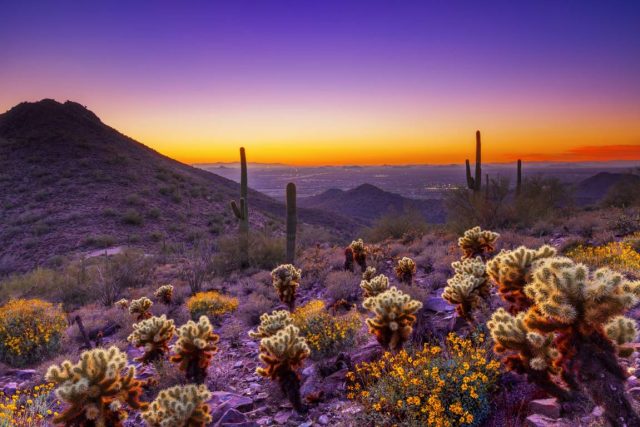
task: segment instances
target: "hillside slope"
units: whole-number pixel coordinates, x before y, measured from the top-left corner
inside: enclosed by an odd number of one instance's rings
[[[640,175],[636,175],[629,173],[622,173],[600,172],[582,181],[576,185],[575,194],[577,202],[581,205],[588,205],[600,202],[614,186],[627,185],[631,188],[640,188]]]
[[[53,100],[43,100],[35,103],[22,103],[0,116],[0,273],[26,269],[45,264],[60,255],[120,244],[127,244],[146,247],[162,244],[183,245],[203,236],[215,236],[229,229],[235,229],[236,222],[229,208],[229,200],[239,197],[239,184],[225,178],[181,163],[164,156],[102,123],[94,113],[74,102],[59,103]],[[250,191],[251,221],[254,227],[270,226],[279,228],[285,213],[284,205],[256,191]],[[300,209],[300,221],[329,228],[334,233],[348,233],[357,225],[352,221],[319,211]]]
[[[443,204],[441,199],[418,200],[407,198],[397,194],[385,191],[370,184],[364,184],[346,191],[335,189],[331,189],[315,196],[303,198],[299,201],[299,205],[309,208],[320,209],[338,214],[344,215],[357,220],[365,225],[369,225],[382,216],[391,213],[400,213],[414,210],[420,212],[429,223],[443,223],[445,219],[445,213]]]

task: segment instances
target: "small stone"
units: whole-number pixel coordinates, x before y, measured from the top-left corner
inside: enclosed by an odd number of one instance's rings
[[[15,382],[8,382],[10,383],[6,383],[3,388],[3,391],[5,395],[13,395],[16,391],[18,387],[18,384]]]
[[[236,361],[238,362],[234,363],[233,367],[236,369],[243,367],[244,363],[243,361]]]
[[[271,417],[261,417],[263,418],[259,418],[256,422],[259,426],[265,426],[272,425],[273,423],[273,418]]]
[[[525,421],[525,427],[548,427],[557,426],[556,420],[545,417],[539,414],[534,414],[527,417]]]
[[[604,415],[604,409],[600,406],[595,406],[591,413],[594,417],[600,417]]]
[[[432,297],[427,299],[424,303],[424,308],[431,311],[438,312],[453,311],[455,308],[446,301],[440,297]]]
[[[286,424],[292,414],[291,411],[282,411],[277,413],[274,417],[274,421],[279,424]]]
[[[235,424],[244,423],[248,421],[247,417],[243,414],[235,409],[228,409],[224,414],[218,421],[216,425],[219,426],[223,426],[231,424]]]
[[[635,400],[640,400],[640,387],[634,387],[628,390],[628,394],[632,396]]]
[[[543,415],[543,416],[556,419],[560,417],[561,410],[560,406],[555,398],[548,398],[546,399],[542,399],[534,400],[529,403],[529,409],[530,413]]]
[[[322,425],[328,425],[330,421],[329,420],[328,416],[327,416],[323,414],[318,419],[318,423],[320,423]]]
[[[313,422],[309,421],[302,423],[297,427],[311,427],[313,424]]]
[[[631,388],[640,386],[640,382],[636,376],[632,375],[627,378],[627,383],[629,388],[630,387]]]
[[[19,380],[28,380],[32,378],[35,374],[37,372],[33,369],[23,369],[15,371],[15,374]]]

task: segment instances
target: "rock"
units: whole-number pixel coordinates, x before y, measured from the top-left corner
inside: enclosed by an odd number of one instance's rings
[[[627,384],[629,388],[632,388],[640,386],[640,382],[636,376],[632,375],[627,378]]]
[[[328,425],[330,421],[329,420],[328,416],[327,416],[323,414],[319,417],[318,418],[318,423],[322,425]]]
[[[6,383],[3,388],[3,393],[10,396],[14,394],[16,391],[18,387],[18,384],[15,382],[8,382],[10,383]]]
[[[561,410],[560,406],[555,398],[548,398],[546,399],[542,399],[534,400],[529,403],[529,409],[530,413],[543,415],[543,416],[556,419],[560,417]]]
[[[438,312],[444,312],[453,311],[455,308],[446,301],[440,297],[432,297],[427,299],[424,303],[424,308],[431,311]]]
[[[634,387],[628,390],[628,394],[634,398],[636,400],[640,400],[640,387]]]
[[[302,423],[297,427],[312,427],[313,423],[314,422],[308,421],[303,423]]]
[[[380,357],[382,353],[382,349],[380,345],[377,341],[373,340],[368,342],[365,346],[350,354],[351,361],[354,366],[363,362],[370,362],[376,360]]]
[[[20,380],[29,380],[35,375],[36,371],[33,369],[23,369],[19,370],[16,370],[13,374]]]
[[[208,402],[211,408],[211,412],[213,423],[218,423],[226,417],[229,417],[235,420],[236,415],[235,412],[230,412],[228,416],[227,413],[232,409],[242,415],[244,419],[240,421],[226,421],[227,423],[236,422],[244,422],[247,420],[245,415],[241,413],[249,411],[253,408],[253,401],[251,398],[227,392],[220,391],[212,392],[212,397]]]
[[[289,410],[290,411],[281,411],[276,414],[273,419],[278,424],[286,424],[289,419],[291,418],[292,414],[293,413]]]
[[[268,426],[273,424],[273,418],[271,417],[263,417],[259,419],[255,422],[260,426]]]
[[[237,410],[232,408],[227,410],[219,419],[215,425],[215,426],[219,427],[233,425],[237,425],[241,423],[245,423],[249,420],[246,416]]]
[[[592,411],[591,415],[592,415],[595,417],[602,417],[604,414],[604,409],[600,406],[596,406]]]
[[[242,360],[235,362],[233,366],[236,369],[243,367],[244,363]]]
[[[534,414],[527,417],[525,421],[525,427],[559,427],[563,425],[557,422],[557,420],[551,419],[539,414]]]

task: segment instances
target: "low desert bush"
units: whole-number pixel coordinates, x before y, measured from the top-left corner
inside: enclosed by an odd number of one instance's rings
[[[129,209],[123,214],[121,219],[123,224],[130,225],[138,226],[142,225],[143,221],[143,218],[141,214],[135,209]]]
[[[204,315],[215,321],[225,314],[235,311],[238,307],[238,299],[221,294],[215,291],[210,291],[196,294],[187,300],[186,304],[193,320],[197,320]]]
[[[276,301],[267,297],[260,293],[252,293],[239,305],[237,316],[248,326],[254,326],[260,323],[260,316],[264,313],[270,312],[276,306]]]
[[[317,359],[334,356],[344,349],[351,348],[359,341],[362,324],[359,313],[354,309],[345,314],[334,316],[329,313],[322,300],[313,300],[306,304],[296,309],[292,316],[294,323],[300,330],[300,335],[304,337],[312,352],[312,358]]]
[[[250,267],[260,269],[271,270],[284,260],[285,256],[285,251],[284,238],[271,236],[270,234],[263,232],[249,234],[249,263]],[[227,235],[219,238],[216,243],[217,249],[212,261],[214,269],[217,274],[224,275],[236,270],[240,269],[240,258],[238,240],[237,235]]]
[[[48,302],[37,299],[17,299],[11,300],[0,308],[0,360],[12,366],[23,366],[40,361],[55,354],[60,348],[62,337],[67,325],[66,317],[60,307]]]
[[[567,256],[578,262],[586,264],[593,268],[607,267],[620,272],[638,275],[640,272],[640,253],[636,251],[630,243],[626,242],[612,242],[601,246],[587,246],[579,245],[567,251]]]
[[[348,384],[348,398],[359,401],[365,408],[361,416],[363,425],[444,426],[480,426],[490,411],[490,392],[498,378],[500,363],[492,359],[485,348],[484,337],[480,334],[474,339],[464,339],[450,333],[444,347],[425,345],[422,349],[402,350],[396,354],[386,352],[380,360],[357,365],[354,371],[347,374]]]
[[[365,234],[367,241],[379,242],[389,238],[399,239],[409,236],[419,236],[425,233],[429,227],[426,221],[420,212],[416,211],[409,211],[401,214],[394,213],[383,216],[375,221],[373,225]]]
[[[335,271],[328,274],[325,280],[325,286],[328,299],[332,302],[336,302],[342,300],[353,303],[358,300],[360,292],[359,284],[361,279],[360,274],[355,274],[350,271]]]
[[[23,427],[42,427],[50,425],[51,417],[54,413],[55,405],[55,399],[52,398],[53,384],[48,383],[44,384],[40,384],[28,389],[18,389],[13,396],[6,395],[0,396],[0,427],[18,426]]]

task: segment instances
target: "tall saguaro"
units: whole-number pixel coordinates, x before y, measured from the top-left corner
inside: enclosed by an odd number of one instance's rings
[[[287,215],[286,220],[286,259],[288,264],[294,264],[295,258],[296,243],[297,221],[296,192],[296,187],[294,183],[288,183],[286,189],[286,211]]]
[[[467,182],[468,188],[476,192],[480,191],[482,186],[481,184],[482,180],[481,155],[481,135],[479,129],[476,133],[476,158],[475,173],[475,177],[472,177],[469,159],[465,160],[466,166],[466,170]]]
[[[248,195],[247,170],[246,158],[244,146],[240,148],[241,166],[240,199],[238,205],[235,201],[231,201],[231,207],[235,216],[239,221],[239,247],[240,265],[242,269],[248,267],[248,252],[249,238],[248,233],[249,229],[248,210],[248,203],[247,199]]]
[[[517,163],[517,177],[516,194],[520,194],[522,182],[522,160],[518,158]]]

